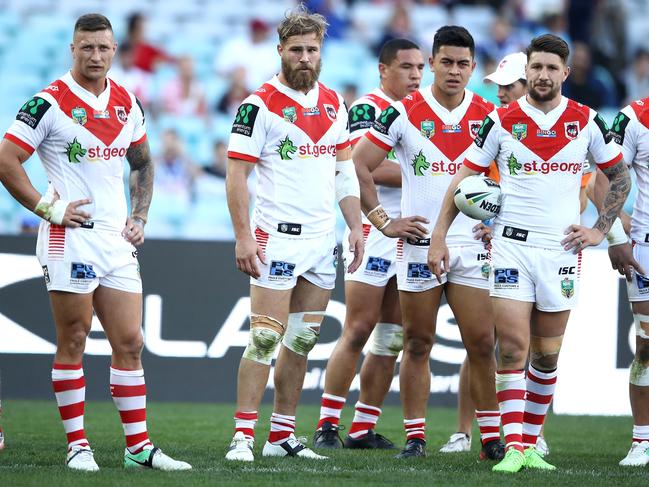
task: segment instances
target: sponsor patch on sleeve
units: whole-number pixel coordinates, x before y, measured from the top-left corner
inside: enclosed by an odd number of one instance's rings
[[[615,118],[610,129],[609,134],[612,139],[616,144],[621,145],[623,144],[625,135],[626,128],[630,121],[630,118],[622,112],[619,112]]]
[[[600,131],[605,141],[605,143],[609,143],[612,139],[612,136],[606,123],[602,117],[598,114],[597,113],[594,120]]]
[[[352,133],[359,130],[369,130],[374,124],[375,118],[376,116],[375,109],[372,105],[366,104],[359,104],[352,107],[349,113],[350,132]]]
[[[249,137],[251,137],[253,132],[255,121],[259,110],[258,106],[248,103],[243,103],[238,110],[232,128],[231,132]]]
[[[480,148],[482,148],[490,131],[494,125],[494,121],[489,117],[487,116],[482,123],[478,132],[474,139],[474,143]]]
[[[40,121],[51,105],[48,101],[40,97],[34,97],[24,104],[21,108],[16,117],[16,120],[21,121],[33,129],[37,127]]]
[[[374,123],[373,126],[376,131],[384,135],[388,135],[389,129],[394,122],[398,117],[401,113],[395,108],[390,106],[383,110]]]

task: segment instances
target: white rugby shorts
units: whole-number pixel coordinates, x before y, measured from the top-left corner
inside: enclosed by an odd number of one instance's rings
[[[338,250],[334,231],[323,236],[314,238],[289,238],[270,234],[256,227],[255,237],[265,256],[266,265],[257,259],[260,273],[259,279],[250,278],[250,283],[257,286],[280,290],[292,289],[297,284],[297,278],[301,276],[313,284],[324,289],[333,289],[335,285]]]
[[[142,284],[137,257],[137,250],[118,232],[114,232],[82,228],[68,228],[43,222],[39,229],[37,244],[37,257],[43,269],[47,291],[62,291],[83,294],[93,292],[99,285],[131,293],[142,293]]]
[[[344,277],[345,281],[353,281],[367,284],[378,287],[385,287],[390,279],[396,275],[396,251],[398,239],[387,237],[384,234],[371,224],[363,224],[363,232],[365,243],[364,256],[360,266],[354,273],[345,272]],[[349,245],[349,237],[350,233],[349,228],[346,228],[342,242],[343,250],[343,256],[346,270],[348,265],[353,261],[354,255],[350,252]]]
[[[631,282],[627,282],[627,291],[630,302],[636,302],[649,301],[649,276],[644,276],[634,271]],[[633,244],[633,256],[635,259],[645,272],[649,272],[649,245],[640,244],[634,241]]]
[[[555,312],[573,309],[577,305],[578,299],[581,264],[581,252],[577,254],[560,249],[551,249],[519,244],[504,238],[497,237],[492,240],[491,257],[490,296],[536,303],[536,308],[542,311]]]
[[[485,249],[484,244],[478,242],[474,245],[460,246],[449,246],[449,263],[450,271],[442,275],[442,283],[438,282],[435,276],[429,268],[427,262],[427,256],[429,248],[429,239],[420,240],[416,245],[400,239],[397,245],[397,283],[399,291],[422,292],[444,284],[448,282],[480,289],[488,289],[489,263],[489,252]]]

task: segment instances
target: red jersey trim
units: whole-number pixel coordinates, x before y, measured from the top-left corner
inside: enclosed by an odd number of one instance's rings
[[[341,150],[346,149],[346,148],[351,146],[351,144],[349,140],[348,140],[343,143],[339,144],[336,145],[336,149],[339,150]]]
[[[141,138],[131,143],[130,147],[131,147],[144,143],[147,139],[147,134],[145,133]]]
[[[246,154],[236,152],[232,151],[228,151],[228,157],[234,159],[245,160],[243,161],[254,163],[258,162],[259,158]]]
[[[5,133],[4,138],[8,140],[13,143],[27,152],[31,155],[33,153],[35,149],[33,148],[27,143],[15,136],[9,133]]]
[[[370,132],[367,132],[365,136],[366,137],[373,143],[382,149],[389,152],[392,148],[387,144],[386,144],[380,140]]]
[[[616,157],[609,161],[604,163],[597,163],[597,165],[600,169],[604,169],[612,166],[621,160],[622,160],[623,156],[620,152]]]
[[[472,170],[482,173],[486,173],[489,169],[489,167],[486,167],[480,166],[474,163],[467,159],[466,158],[462,164]]]
[[[351,139],[350,140],[350,144],[353,148],[363,136],[358,136],[360,137],[355,137]]]

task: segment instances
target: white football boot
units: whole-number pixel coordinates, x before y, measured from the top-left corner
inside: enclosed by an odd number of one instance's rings
[[[99,467],[95,461],[93,453],[89,446],[81,446],[77,445],[72,447],[68,453],[67,452],[66,463],[67,467],[74,470],[90,472],[94,472],[99,471]]]
[[[250,439],[246,438],[243,432],[239,431],[235,433],[235,434],[232,440],[228,451],[225,456],[225,460],[250,462],[254,461],[253,446],[254,448],[254,439]]]
[[[291,434],[288,439],[279,445],[275,445],[267,441],[263,447],[262,456],[267,457],[285,457],[289,456],[310,459],[314,459],[321,460],[328,459],[328,457],[317,454],[303,444],[292,434]]]
[[[465,433],[459,432],[451,435],[447,443],[442,446],[439,451],[445,453],[468,452],[471,450],[471,437]]]
[[[624,466],[646,466],[649,462],[649,441],[643,441],[641,442],[633,442],[631,447],[627,455],[624,459],[619,462],[619,465]]]

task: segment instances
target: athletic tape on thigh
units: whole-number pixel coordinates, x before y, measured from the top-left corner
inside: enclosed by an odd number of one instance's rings
[[[629,382],[634,385],[646,387],[649,386],[649,368],[645,365],[635,356],[630,367],[630,373]]]
[[[289,313],[288,325],[282,341],[283,345],[295,353],[306,357],[317,342],[320,332],[320,326],[326,311],[309,311],[311,312]]]
[[[639,314],[634,313],[634,319],[636,331],[636,335],[644,339],[649,339],[649,315]]]
[[[250,320],[250,329],[248,345],[244,351],[243,356],[244,358],[266,365],[270,365],[276,349],[284,333],[284,325],[277,320],[271,317],[263,315],[251,315]]]
[[[370,352],[375,355],[380,356],[398,356],[403,348],[403,329],[400,325],[388,323],[378,323],[372,333],[371,339]]]

